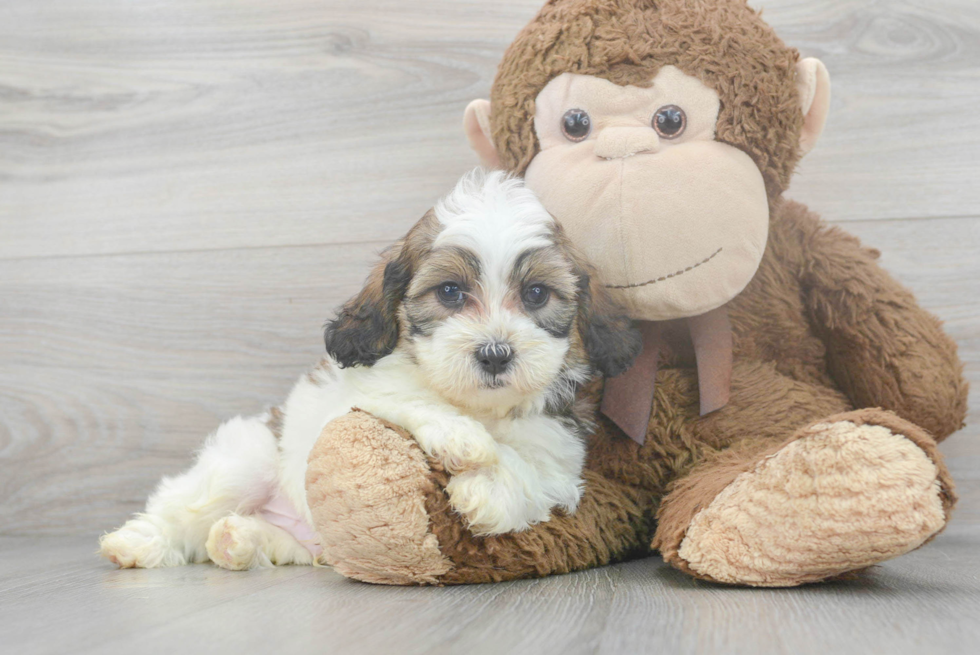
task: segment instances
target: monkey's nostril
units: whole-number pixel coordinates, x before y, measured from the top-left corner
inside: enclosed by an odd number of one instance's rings
[[[491,342],[482,346],[476,351],[475,356],[479,365],[483,370],[491,375],[495,376],[505,371],[513,359],[513,352],[509,345],[500,343],[495,343]]]

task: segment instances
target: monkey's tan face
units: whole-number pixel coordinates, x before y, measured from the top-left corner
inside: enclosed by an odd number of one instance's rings
[[[768,199],[762,175],[750,157],[738,149],[714,140],[720,103],[716,92],[671,65],[661,69],[650,88],[618,85],[599,78],[566,73],[554,78],[536,98],[535,128],[541,149],[526,171],[526,182],[563,226],[571,239],[603,273],[604,280],[634,319],[661,320],[698,315],[722,305],[743,290],[760,264],[768,234]]]

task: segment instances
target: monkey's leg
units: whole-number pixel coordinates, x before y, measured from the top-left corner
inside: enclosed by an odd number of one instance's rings
[[[454,584],[487,582],[548,575],[599,566],[638,553],[648,553],[654,500],[650,493],[608,479],[594,471],[584,471],[586,489],[578,510],[571,516],[556,515],[524,532],[476,538],[466,529],[463,519],[452,510],[444,490],[450,476],[427,458],[407,432],[357,410],[327,425],[311,455],[307,478],[308,500],[327,563],[347,577],[380,584]]]
[[[887,410],[865,409],[832,416],[802,429],[780,443],[736,446],[701,464],[674,485],[657,512],[659,521],[653,544],[670,564],[699,578],[723,583],[778,587],[820,581],[881,562],[917,548],[944,528],[955,500],[951,479],[931,435]]]

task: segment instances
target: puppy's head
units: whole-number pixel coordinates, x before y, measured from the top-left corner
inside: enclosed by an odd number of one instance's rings
[[[328,353],[343,367],[371,364],[398,348],[415,362],[425,383],[456,405],[484,408],[510,408],[540,397],[557,385],[571,390],[594,370],[610,377],[626,370],[640,350],[640,341],[628,318],[615,307],[582,258],[574,250],[556,222],[521,181],[499,172],[488,173],[478,170],[464,177],[450,195],[438,203],[376,266],[363,290],[343,308],[337,319],[328,324],[325,335]]]

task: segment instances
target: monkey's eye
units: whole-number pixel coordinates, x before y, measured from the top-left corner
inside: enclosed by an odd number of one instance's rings
[[[550,296],[550,290],[546,286],[539,284],[532,284],[525,288],[522,295],[525,304],[530,308],[540,308],[546,304]]]
[[[561,120],[561,126],[562,132],[567,139],[573,142],[579,142],[585,139],[590,134],[592,125],[590,115],[582,109],[569,109],[563,116]]]
[[[684,131],[686,127],[686,116],[683,110],[679,107],[675,105],[667,105],[657,110],[652,119],[652,127],[662,139],[673,139],[679,137]]]
[[[465,299],[464,294],[457,282],[444,282],[437,287],[436,294],[440,302],[447,307],[456,308],[462,305]]]

